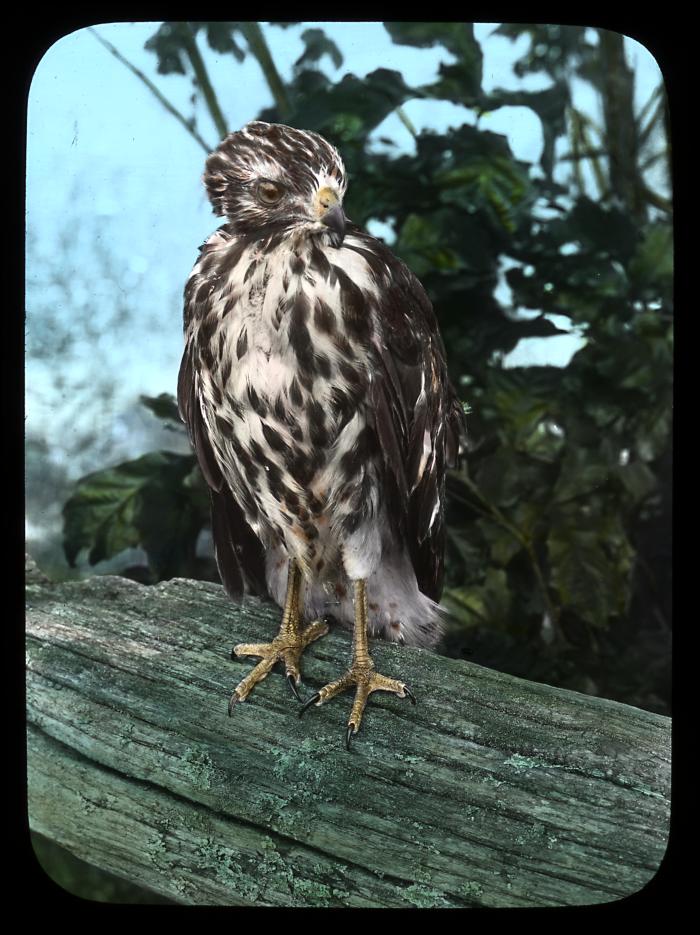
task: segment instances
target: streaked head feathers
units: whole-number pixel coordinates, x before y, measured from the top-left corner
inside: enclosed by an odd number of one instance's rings
[[[341,201],[347,184],[344,166],[338,151],[319,134],[282,125],[254,121],[238,131],[229,134],[207,160],[203,179],[216,214],[227,217],[242,232],[248,232],[277,221],[285,225],[314,220],[314,200],[321,190],[331,188]],[[282,196],[275,204],[268,204],[259,186],[272,182],[282,188]]]

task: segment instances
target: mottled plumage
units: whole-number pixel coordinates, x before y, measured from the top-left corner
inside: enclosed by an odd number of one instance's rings
[[[229,218],[205,243],[185,288],[185,348],[178,385],[178,401],[211,494],[213,535],[221,577],[229,594],[267,593],[284,606],[289,560],[295,558],[306,582],[303,616],[310,621],[328,612],[345,623],[353,623],[352,582],[366,578],[369,632],[415,645],[433,645],[440,633],[439,598],[443,579],[445,469],[455,461],[463,432],[463,412],[447,376],[444,349],[432,306],[417,278],[386,246],[343,218],[341,204],[346,186],[345,170],[337,150],[315,133],[256,122],[227,137],[207,161],[204,180],[215,211]]]

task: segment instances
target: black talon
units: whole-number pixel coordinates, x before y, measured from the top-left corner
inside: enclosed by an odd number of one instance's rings
[[[411,691],[408,687],[409,686],[404,685],[404,694],[408,696],[411,701],[412,704],[415,705],[417,704],[417,701],[415,697]]]
[[[301,717],[310,706],[317,702],[321,698],[320,693],[316,693],[305,702],[299,712],[299,717]]]
[[[297,701],[301,702],[302,700],[301,696],[298,691],[294,676],[290,673],[286,675],[287,682],[293,693]]]
[[[352,737],[355,732],[355,727],[353,723],[349,723],[346,734],[346,748],[349,752]]]
[[[237,657],[235,653],[235,648],[232,648],[230,654],[230,658],[235,661],[236,659],[237,661]]]
[[[231,697],[228,704],[228,716],[231,717],[234,706],[240,702],[239,696],[234,692]]]

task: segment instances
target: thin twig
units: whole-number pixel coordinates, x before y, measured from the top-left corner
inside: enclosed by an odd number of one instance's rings
[[[187,131],[200,145],[206,153],[210,153],[213,147],[209,146],[197,132],[183,115],[171,102],[167,100],[155,85],[135,66],[122,55],[115,46],[105,39],[92,27],[87,28],[105,48],[143,82],[163,107],[183,125]]]
[[[648,156],[640,162],[640,171],[646,171],[653,165],[662,159],[667,158],[667,153],[666,149],[662,149]]]
[[[603,157],[607,155],[606,150],[602,149],[584,150],[574,149],[572,144],[572,151],[561,155],[560,158],[561,161],[578,161],[586,159]]]
[[[291,106],[287,90],[276,67],[259,24],[254,22],[243,22],[238,25],[248,44],[250,50],[260,65],[277,107],[282,116],[288,115],[291,111]]]
[[[658,102],[650,118],[649,117],[645,127],[641,129],[641,119],[639,122],[638,144],[640,149],[648,140],[650,135],[659,122],[663,122],[665,102],[662,97]]]
[[[580,137],[580,141],[585,149],[592,152],[596,149],[591,143],[588,133],[587,127],[594,127],[591,121],[583,114],[577,110],[575,111]],[[608,192],[608,185],[602,168],[597,157],[591,156],[589,157],[592,169],[601,198],[607,197]]]
[[[643,196],[647,202],[665,213],[670,215],[673,209],[672,202],[645,186],[643,186],[642,192]]]
[[[662,94],[663,90],[663,85],[661,84],[655,87],[648,99],[637,116],[637,122],[640,127],[647,116],[651,109]]]
[[[415,127],[403,108],[400,106],[396,108],[396,114],[415,140],[418,134]]]
[[[181,22],[178,27],[198,84],[201,89],[210,114],[221,140],[227,135],[228,130],[226,122],[215,92],[210,80],[204,61],[199,50],[191,24],[187,22]]]
[[[580,148],[581,139],[580,124],[577,111],[571,108],[569,110],[570,124],[571,158],[573,161],[573,167],[574,177],[579,194],[583,195],[585,191],[585,185],[579,160],[583,157]]]
[[[604,140],[604,134],[603,129],[598,122],[588,115],[580,111],[577,111],[579,118],[583,125],[593,130],[601,140]]]

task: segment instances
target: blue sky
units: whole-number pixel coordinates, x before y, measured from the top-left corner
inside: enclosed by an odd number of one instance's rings
[[[100,44],[88,29],[61,38],[47,51],[36,70],[29,94],[27,164],[27,232],[29,240],[27,278],[27,433],[45,437],[59,459],[93,431],[105,441],[100,452],[84,443],[84,457],[65,457],[76,472],[102,467],[106,451],[112,461],[150,448],[147,433],[140,435],[125,417],[140,393],[174,392],[181,350],[181,294],[200,243],[219,223],[212,213],[200,182],[205,153],[138,80]],[[328,59],[323,68],[334,77],[349,71],[361,76],[381,66],[400,70],[409,84],[427,83],[450,54],[440,49],[418,49],[392,44],[381,23],[306,23],[287,29],[264,27],[274,60],[285,77],[303,50],[302,30],[320,24],[337,43],[346,59],[337,73]],[[254,58],[234,67],[230,56],[216,55],[200,44],[230,128],[239,128],[272,101]],[[156,83],[180,111],[190,115],[192,86],[188,76],[158,76],[154,54],[144,51],[144,43],[159,25],[154,23],[97,25],[96,30]],[[517,157],[532,163],[538,160],[542,143],[538,121],[527,108],[504,108],[481,119],[482,127],[506,134]],[[527,44],[490,36],[496,24],[477,24],[476,32],[485,52],[485,88],[522,86],[509,69]],[[465,108],[415,100],[404,107],[415,126],[440,130],[474,118]],[[575,336],[521,343],[512,356],[511,363],[565,363],[577,345]],[[629,39],[627,52],[637,72],[638,101],[644,102],[661,76],[647,50]],[[65,354],[40,357],[31,351],[43,327],[65,337]],[[376,131],[410,150],[413,139],[395,114]],[[198,131],[214,145],[217,135],[204,109],[197,110]],[[581,107],[595,109],[594,94],[583,84],[577,90]],[[95,383],[108,389],[99,409],[88,405]],[[547,86],[542,78],[529,79],[532,89]]]

